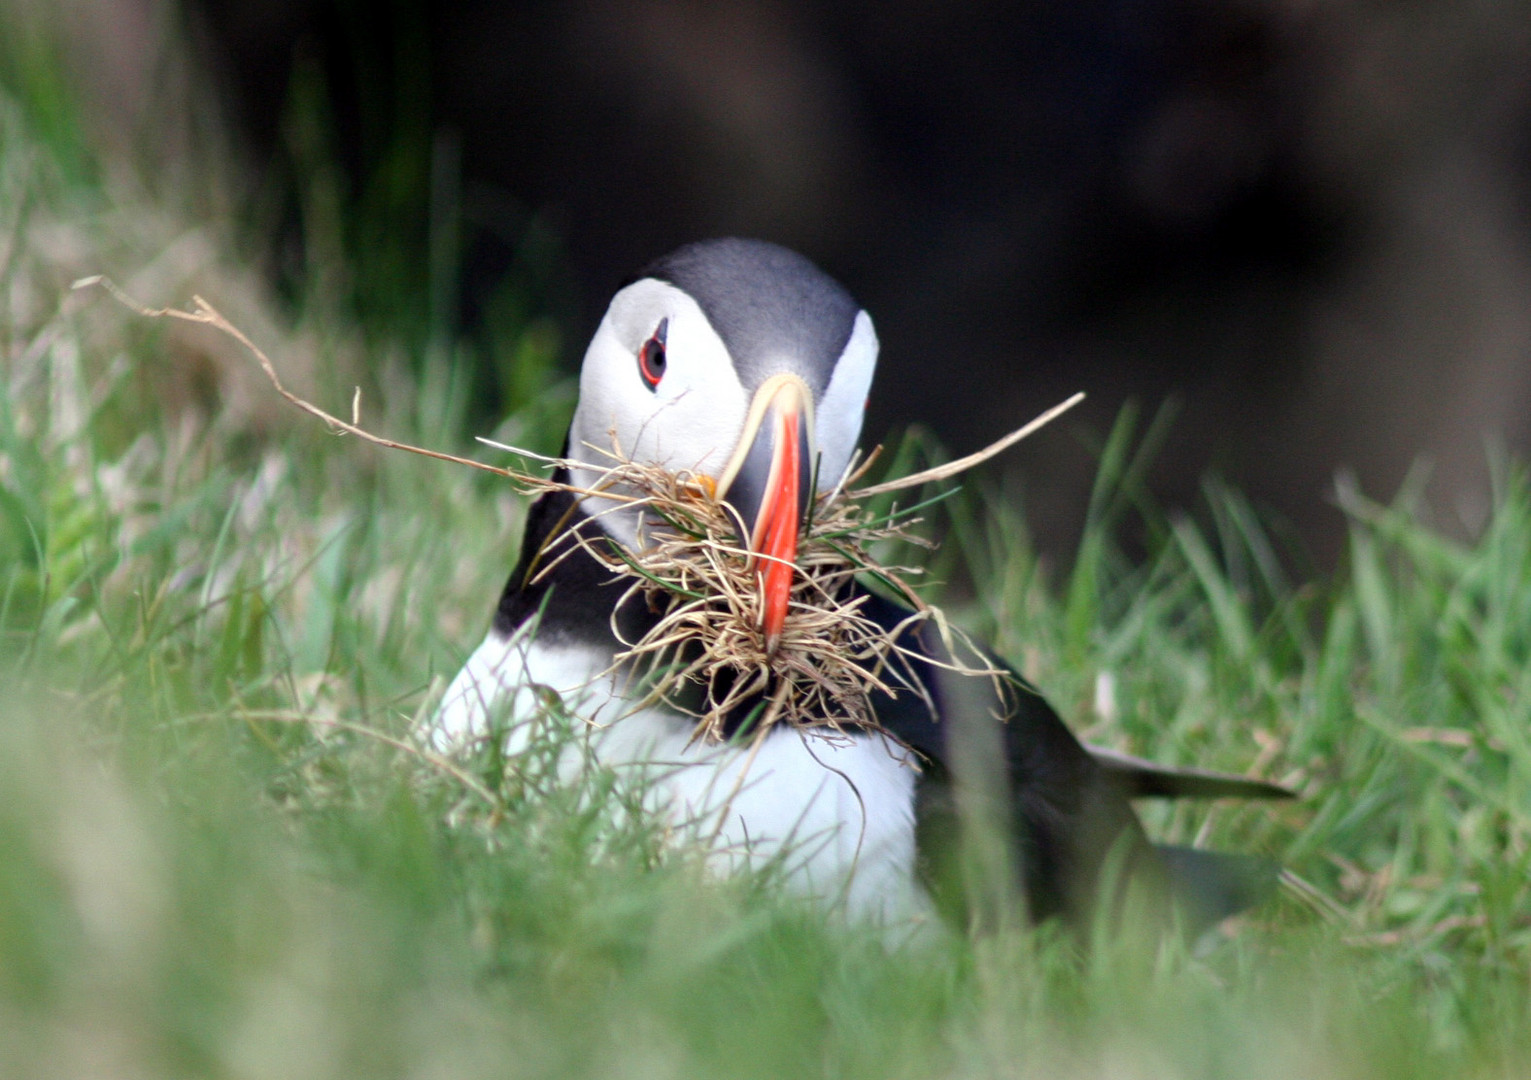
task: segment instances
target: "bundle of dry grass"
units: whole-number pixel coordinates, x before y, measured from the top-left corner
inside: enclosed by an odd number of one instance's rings
[[[716,739],[743,709],[749,729],[760,732],[779,722],[832,730],[877,726],[871,698],[875,693],[928,695],[911,664],[904,632],[937,614],[904,580],[918,569],[881,565],[869,552],[876,541],[898,539],[929,547],[908,530],[919,520],[898,511],[874,517],[844,484],[815,500],[799,544],[791,600],[780,640],[769,650],[761,630],[759,559],[742,541],[748,530],[729,505],[715,498],[710,477],[631,461],[615,449],[604,452],[610,463],[593,486],[570,490],[583,499],[615,500],[614,506],[643,514],[642,543],[636,551],[615,543],[604,533],[575,528],[569,532],[577,541],[538,569],[542,576],[577,549],[593,555],[627,586],[615,609],[637,600],[659,619],[638,641],[624,641],[611,672],[624,681],[635,710],[659,702],[697,719],[696,738]],[[902,623],[889,629],[862,614],[868,596],[851,588],[857,576],[873,577],[913,610]]]
[[[868,503],[874,496],[946,480],[1007,448],[1083,399],[1080,394],[969,458],[873,486],[855,488],[878,454],[852,467],[831,491],[814,499],[799,541],[791,597],[782,634],[772,650],[761,631],[759,559],[743,542],[749,531],[727,503],[715,498],[712,477],[629,460],[615,442],[609,451],[591,447],[608,462],[588,488],[543,481],[538,486],[568,490],[583,501],[608,506],[592,515],[636,510],[644,521],[636,551],[617,544],[603,532],[570,528],[574,543],[538,568],[540,577],[577,549],[591,554],[628,586],[614,610],[637,597],[660,617],[639,640],[624,643],[607,674],[624,681],[634,710],[660,702],[697,720],[694,738],[719,739],[745,714],[742,727],[757,734],[784,722],[831,736],[848,728],[878,728],[873,695],[916,695],[935,716],[935,705],[917,670],[923,664],[993,680],[1002,699],[1008,678],[906,580],[921,573],[918,568],[882,564],[873,555],[874,546],[891,539],[926,548],[935,546],[912,532],[924,503],[877,512]],[[912,610],[893,627],[866,617],[867,592],[854,588],[856,580],[875,582]],[[936,627],[944,648],[944,659],[917,648],[911,630],[928,621]],[[590,462],[543,458],[554,469],[591,471]]]
[[[868,501],[880,495],[947,480],[1010,447],[1083,399],[1079,393],[983,450],[934,469],[856,489],[876,451],[812,503],[799,543],[786,621],[773,650],[760,629],[759,559],[742,540],[749,532],[729,505],[716,497],[712,477],[628,459],[619,446],[592,449],[609,461],[589,486],[576,487],[555,477],[593,471],[590,462],[549,458],[483,441],[542,464],[542,473],[504,468],[379,437],[361,428],[359,391],[353,400],[351,422],[342,420],[286,390],[267,355],[199,296],[192,311],[145,308],[104,279],[91,278],[75,286],[100,285],[141,314],[207,324],[236,339],[254,355],[279,395],[332,427],[373,443],[493,472],[530,493],[569,490],[589,509],[589,523],[615,512],[638,512],[642,521],[636,550],[623,546],[602,531],[575,523],[562,534],[575,540],[544,560],[536,572],[545,575],[561,560],[581,550],[598,559],[627,590],[615,608],[636,597],[659,617],[639,641],[624,641],[607,675],[623,680],[635,710],[658,702],[697,719],[695,738],[720,739],[740,709],[747,713],[743,727],[759,735],[780,722],[813,729],[830,737],[849,728],[878,728],[873,696],[915,694],[935,713],[915,662],[994,680],[1002,688],[1008,678],[906,582],[918,568],[882,565],[871,552],[880,541],[899,540],[930,547],[911,532],[921,505],[876,513]],[[857,580],[875,582],[912,610],[891,628],[866,616],[867,592],[853,587]],[[937,627],[945,658],[915,651],[911,630],[927,621]]]

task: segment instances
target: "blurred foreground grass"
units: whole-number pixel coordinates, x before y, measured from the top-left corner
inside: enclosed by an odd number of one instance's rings
[[[493,480],[356,445],[228,392],[243,361],[211,336],[137,319],[99,294],[67,295],[71,275],[146,266],[133,287],[151,304],[230,284],[217,243],[59,163],[22,108],[0,98],[0,712],[0,1058],[13,1076],[1108,1076],[1391,1077],[1519,1074],[1528,1057],[1531,763],[1531,487],[1521,466],[1501,463],[1494,509],[1478,542],[1460,545],[1421,525],[1406,497],[1387,507],[1342,491],[1353,529],[1348,565],[1328,584],[1287,582],[1265,532],[1237,493],[1209,485],[1207,528],[1147,510],[1136,477],[1151,441],[1123,423],[1104,446],[1100,487],[1076,566],[1056,582],[1028,549],[1023,521],[1001,503],[970,498],[952,514],[942,559],[986,584],[961,617],[1000,645],[1089,737],[1165,761],[1262,772],[1303,789],[1298,805],[1144,807],[1158,836],[1280,856],[1294,875],[1284,897],[1194,950],[1117,940],[1081,959],[1048,931],[926,937],[903,946],[783,901],[764,880],[713,881],[639,816],[610,812],[627,795],[598,773],[577,792],[551,785],[547,747],[508,764],[487,755],[451,771],[410,748],[408,727],[481,633],[510,561],[524,506]],[[445,361],[405,391],[380,379],[372,358],[376,427],[448,448],[467,439],[465,383]],[[348,324],[312,315],[271,353],[300,360],[321,401],[349,400]],[[500,436],[556,447],[566,389],[505,420]],[[1129,516],[1150,536],[1148,556],[1129,560],[1115,541]],[[182,394],[189,370],[212,371],[207,392]]]

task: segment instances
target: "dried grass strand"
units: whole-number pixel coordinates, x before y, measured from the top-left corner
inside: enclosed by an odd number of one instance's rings
[[[1040,414],[1026,424],[980,450],[954,461],[913,474],[856,490],[850,493],[852,498],[861,499],[885,493],[949,479],[992,458],[1053,421],[1083,401],[1086,396],[1084,392],[1077,392],[1071,397]]]
[[[368,442],[486,471],[515,480],[523,479],[510,470],[455,455],[403,443],[373,434],[360,427],[361,388],[356,386],[352,401],[353,422],[346,422],[293,393],[285,387],[268,356],[239,329],[200,296],[193,295],[194,310],[190,311],[168,307],[152,308],[138,302],[107,277],[96,275],[75,280],[71,286],[72,291],[100,286],[122,304],[142,316],[150,318],[166,318],[211,326],[235,340],[254,356],[277,392],[291,404],[323,421],[333,430],[353,435]]]

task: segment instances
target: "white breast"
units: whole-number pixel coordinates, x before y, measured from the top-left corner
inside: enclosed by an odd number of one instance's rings
[[[487,732],[496,713],[507,717],[511,754],[526,747],[539,694],[553,689],[584,723],[581,746],[565,754],[566,777],[573,779],[590,750],[601,764],[642,785],[651,810],[667,815],[678,839],[706,844],[718,869],[778,863],[790,888],[860,915],[889,919],[924,918],[929,906],[914,880],[914,788],[918,768],[905,749],[879,734],[829,738],[780,725],[757,743],[735,747],[690,742],[692,720],[657,707],[629,712],[605,670],[610,658],[599,648],[543,645],[520,634],[506,638],[491,632],[451,683],[427,735],[434,746],[446,753]]]

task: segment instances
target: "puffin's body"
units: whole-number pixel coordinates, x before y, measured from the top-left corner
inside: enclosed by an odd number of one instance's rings
[[[880,731],[822,732],[779,725],[758,740],[694,741],[695,720],[659,705],[637,708],[620,697],[621,678],[609,671],[620,640],[635,642],[658,616],[637,599],[621,605],[610,571],[584,549],[569,551],[571,531],[642,546],[644,523],[616,503],[557,491],[541,496],[529,514],[520,560],[503,593],[490,632],[448,688],[429,735],[441,749],[484,735],[503,716],[512,748],[525,741],[548,688],[582,721],[579,738],[602,764],[643,783],[651,807],[681,833],[709,845],[722,865],[777,865],[792,889],[876,918],[921,917],[935,899],[955,915],[966,910],[955,869],[960,822],[985,813],[1010,836],[1010,852],[1031,916],[1086,920],[1099,903],[1102,877],[1136,877],[1179,901],[1191,922],[1208,922],[1249,903],[1268,874],[1262,861],[1150,846],[1128,801],[1134,795],[1282,795],[1282,789],[1220,775],[1167,770],[1081,745],[1042,698],[1018,679],[1002,698],[988,679],[953,674],[938,663],[916,664],[935,710],[910,693],[873,699]],[[814,489],[830,491],[846,471],[856,444],[878,350],[871,320],[839,285],[802,257],[766,242],[729,239],[692,244],[651,265],[616,294],[585,357],[566,457],[592,466],[561,477],[581,487],[593,480],[613,439],[632,458],[708,475],[751,530],[750,547],[758,553],[762,635],[780,635],[790,595],[799,521]],[[861,611],[892,629],[908,613],[880,596],[866,596]],[[936,636],[912,628],[902,643],[919,656],[946,659]],[[586,759],[580,748],[567,755],[570,770]]]

